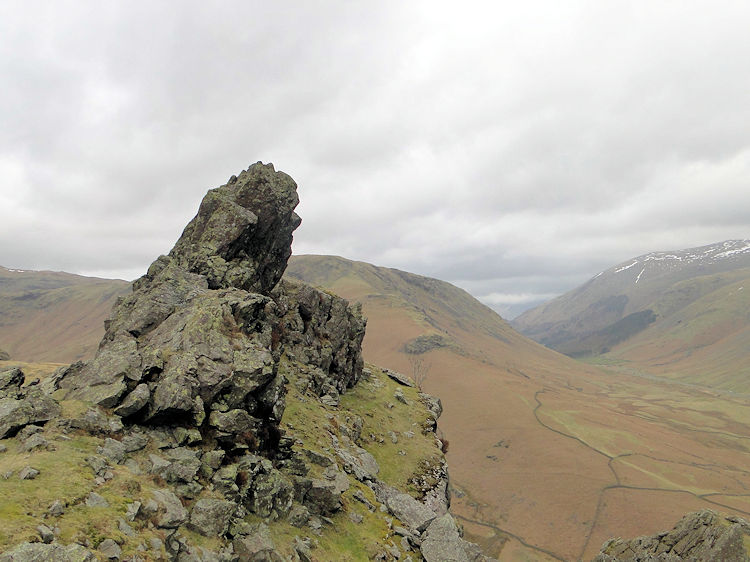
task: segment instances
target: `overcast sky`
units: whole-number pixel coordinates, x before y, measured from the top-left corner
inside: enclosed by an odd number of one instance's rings
[[[405,2],[124,2],[4,2],[0,3],[0,264],[13,268],[58,270],[130,279],[140,276],[155,257],[170,250],[206,192],[257,160],[272,163],[298,181],[303,222],[295,234],[294,253],[334,254],[444,279],[457,284],[510,317],[521,307],[569,290],[611,265],[650,251],[692,247],[750,234],[750,2],[695,1]]]

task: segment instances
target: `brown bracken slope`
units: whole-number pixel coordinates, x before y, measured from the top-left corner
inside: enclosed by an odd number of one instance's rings
[[[413,365],[405,348],[422,351],[422,363],[428,366],[424,389],[441,397],[445,410],[440,424],[450,444],[448,456],[454,491],[454,513],[461,518],[469,537],[503,560],[562,560],[591,559],[608,537],[650,534],[672,527],[686,512],[706,507],[750,517],[750,398],[659,378],[604,370],[566,358],[516,333],[496,314],[463,291],[444,282],[335,257],[293,256],[286,275],[333,291],[349,299],[362,302],[368,323],[364,347],[366,360],[412,375]]]
[[[116,298],[130,291],[130,282],[86,277],[61,272],[16,270],[0,267],[0,349],[6,350],[12,359],[20,361],[68,363],[91,357],[104,332],[103,323],[108,316]]]

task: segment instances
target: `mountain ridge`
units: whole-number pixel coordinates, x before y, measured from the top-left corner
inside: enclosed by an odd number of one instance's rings
[[[130,283],[125,281],[102,279],[61,272],[43,271],[39,272],[0,267],[0,346],[13,358],[20,361],[55,362],[72,362],[83,359],[93,354],[104,322],[116,299],[129,291]]]
[[[598,274],[586,283],[551,301],[527,312],[512,321],[512,325],[526,335],[552,348],[572,356],[600,356],[634,362],[634,366],[641,362],[666,374],[660,366],[674,363],[671,375],[677,377],[680,370],[691,370],[688,359],[695,349],[707,347],[734,333],[743,340],[746,322],[740,305],[733,311],[726,307],[721,314],[717,314],[718,295],[723,295],[732,287],[741,292],[750,275],[750,239],[725,241],[702,247],[670,252],[651,252],[620,263]],[[721,353],[718,349],[713,355],[703,350],[706,359],[700,364],[703,369],[712,360],[719,360]]]

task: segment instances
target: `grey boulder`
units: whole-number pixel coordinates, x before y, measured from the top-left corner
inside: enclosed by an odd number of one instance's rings
[[[19,399],[9,397],[0,399],[0,439],[15,435],[18,431],[26,425],[44,423],[60,415],[60,405],[52,398],[45,395],[38,389],[29,393],[25,398]]]
[[[158,527],[165,528],[176,528],[186,521],[188,514],[178,497],[170,489],[159,489],[152,492],[154,500],[159,507],[156,523]]]
[[[436,514],[423,504],[408,494],[402,493],[390,495],[386,500],[386,505],[389,511],[406,525],[411,531],[420,533],[425,530],[430,523],[436,518]]]
[[[222,535],[227,531],[231,518],[238,506],[233,502],[222,500],[221,499],[201,499],[196,502],[191,512],[188,526],[201,535],[217,537]]]
[[[433,520],[428,527],[420,547],[422,555],[427,562],[482,562],[491,560],[483,555],[480,548],[476,544],[463,540],[460,535],[454,519],[450,514],[445,514]]]
[[[57,544],[29,543],[22,543],[12,549],[0,554],[0,562],[95,562],[97,559],[95,555],[81,545],[75,544],[65,546]]]

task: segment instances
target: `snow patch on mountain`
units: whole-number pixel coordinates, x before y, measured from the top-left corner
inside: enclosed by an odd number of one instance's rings
[[[621,267],[615,270],[615,273],[618,273],[626,270],[638,264],[638,262],[637,260],[632,263],[628,265]]]
[[[750,241],[745,240],[737,242],[744,242],[745,244],[737,247],[731,248],[714,256],[718,258],[727,257],[738,254],[744,253],[750,251]]]
[[[678,267],[682,265],[703,263],[707,265],[731,258],[736,258],[745,254],[750,255],[750,239],[730,240],[707,246],[675,251],[652,252],[630,260],[611,269],[611,273],[620,273],[639,265],[644,267],[638,276],[639,280],[649,263],[663,267]]]

